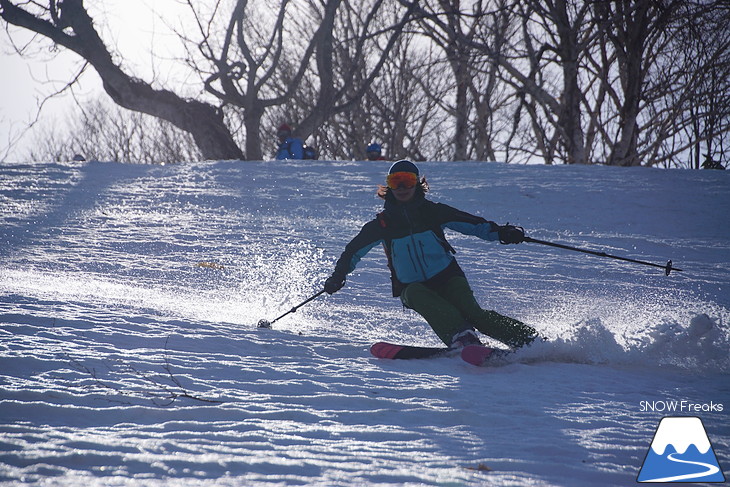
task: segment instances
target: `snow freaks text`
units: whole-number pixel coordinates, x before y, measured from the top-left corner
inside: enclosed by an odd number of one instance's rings
[[[640,412],[648,412],[646,411],[654,412],[687,413],[712,412],[722,412],[725,406],[721,403],[714,403],[712,400],[708,403],[696,403],[685,400],[657,400],[655,401],[640,401]]]

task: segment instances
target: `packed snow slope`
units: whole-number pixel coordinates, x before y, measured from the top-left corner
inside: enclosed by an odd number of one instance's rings
[[[447,232],[482,306],[529,322],[549,339],[495,366],[476,368],[454,357],[409,361],[378,360],[369,356],[369,344],[381,340],[424,345],[439,343],[421,318],[391,297],[385,257],[378,247],[365,257],[340,293],[322,296],[275,323],[273,330],[255,329],[259,319],[275,319],[321,289],[343,247],[383,205],[374,195],[390,164],[384,162],[258,162],[218,161],[159,166],[89,163],[0,164],[0,481],[5,485],[86,486],[430,486],[633,486],[663,416],[699,416],[726,477],[730,466],[730,369],[728,324],[730,300],[730,172],[665,170],[641,168],[516,166],[493,163],[421,163],[434,199],[495,221],[525,226],[528,236],[661,264],[671,259],[680,270],[667,275],[660,269],[533,244],[505,245]]]

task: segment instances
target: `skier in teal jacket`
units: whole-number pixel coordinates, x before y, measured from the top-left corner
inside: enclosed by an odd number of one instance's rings
[[[402,160],[392,164],[387,177],[387,187],[380,187],[379,195],[385,199],[384,211],[365,225],[354,239],[348,244],[337,262],[333,273],[324,286],[325,292],[332,294],[344,286],[347,274],[353,271],[361,258],[377,245],[382,244],[386,252],[393,288],[393,295],[400,298],[404,305],[422,315],[446,346],[455,347],[481,343],[475,329],[514,348],[531,343],[538,335],[535,329],[519,321],[490,310],[483,310],[476,301],[467,279],[454,257],[454,250],[445,238],[444,228],[491,241],[506,243],[521,243],[525,233],[519,228],[509,225],[500,226],[495,223],[459,210],[447,205],[433,202],[425,198],[428,187],[424,179],[420,178],[417,166],[410,161]]]

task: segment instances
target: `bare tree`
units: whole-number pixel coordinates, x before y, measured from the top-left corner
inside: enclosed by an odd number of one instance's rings
[[[481,2],[477,2],[473,15],[482,26],[490,18],[495,27],[483,29],[480,36],[474,35],[475,29],[464,31],[452,21],[443,20],[443,15],[432,13],[427,17],[441,32],[448,33],[445,39],[451,39],[451,46],[460,46],[447,55],[457,60],[467,45],[499,67],[504,81],[511,84],[513,93],[521,108],[516,114],[513,135],[517,133],[522,110],[529,117],[534,135],[533,141],[547,163],[553,163],[559,143],[565,163],[589,163],[582,122],[582,95],[579,82],[580,57],[592,40],[592,24],[589,5],[558,0],[549,2],[531,1],[515,2],[492,2],[494,8],[490,14]],[[440,9],[448,8],[446,19],[455,15],[463,19],[463,15],[453,10],[451,2],[442,2]],[[454,64],[456,71],[464,70],[462,61]],[[461,78],[461,82],[474,76],[473,72]],[[496,70],[481,70],[496,77]],[[494,82],[485,85],[494,89]],[[458,100],[460,88],[456,86]]]
[[[132,163],[172,163],[200,159],[200,153],[191,135],[164,120],[140,113],[126,110],[102,100],[92,100],[82,104],[77,111],[69,113],[65,120],[42,127],[36,134],[34,147],[28,154],[30,160],[43,161],[47,160],[58,161],[70,160],[77,154],[88,160],[114,161]],[[64,127],[63,132],[59,131],[58,127]]]
[[[189,48],[191,67],[202,76],[205,89],[228,106],[242,109],[240,120],[246,134],[246,156],[251,159],[263,159],[260,129],[262,118],[269,107],[284,104],[298,87],[307,70],[319,37],[326,35],[331,26],[320,27],[304,37],[306,44],[296,60],[292,52],[302,43],[293,41],[303,32],[295,30],[314,26],[312,22],[293,21],[294,13],[289,1],[281,1],[274,16],[265,16],[269,9],[260,3],[252,3],[246,0],[237,0],[231,12],[223,12],[220,1],[215,2],[214,8],[187,2],[196,19],[198,29],[196,37],[181,31],[179,34]],[[339,0],[330,0],[324,8],[331,16],[338,6]],[[202,56],[203,60],[197,60],[196,49]],[[223,19],[223,26],[217,21],[219,17]],[[221,39],[220,30],[224,33]]]
[[[510,110],[510,99],[515,95],[508,84],[502,80],[502,68],[488,56],[475,56],[474,64],[477,75],[470,84],[471,94],[475,108],[473,142],[476,160],[498,161],[497,153],[500,146],[505,157],[501,160],[509,161],[509,138],[514,135],[514,125]],[[478,25],[479,30],[473,38],[481,40],[483,44],[491,46],[490,53],[502,53],[514,28],[508,11],[503,8],[503,0],[495,1],[490,11],[484,12],[482,21]]]
[[[590,16],[590,9],[588,3],[577,3],[557,0],[552,2],[532,1],[525,2],[519,6],[523,34],[524,50],[530,64],[530,72],[527,76],[514,65],[509,65],[509,72],[518,81],[546,115],[544,120],[553,125],[555,136],[564,149],[564,163],[589,164],[583,124],[582,93],[580,85],[580,68],[581,58],[591,42],[594,24]],[[545,79],[539,84],[534,81],[534,73],[538,70],[553,74],[557,79]],[[549,94],[553,87],[557,92]]]
[[[475,78],[472,67],[474,62],[473,49],[471,44],[476,28],[477,21],[482,20],[481,3],[473,3],[473,11],[469,13],[460,0],[453,1],[439,0],[430,1],[425,0],[419,9],[420,19],[419,23],[425,36],[442,50],[445,56],[446,64],[449,68],[453,77],[452,89],[450,94],[453,101],[447,105],[441,97],[444,108],[448,110],[453,120],[453,138],[451,159],[456,160],[469,160],[468,151],[470,107],[469,99]],[[432,19],[439,19],[435,23]]]
[[[694,2],[686,0],[651,2],[640,0],[613,0],[602,2],[527,2],[528,7],[521,16],[523,23],[539,21],[536,35],[525,30],[526,58],[535,69],[560,68],[563,87],[558,98],[540,98],[527,82],[522,84],[537,103],[528,106],[531,114],[542,108],[547,117],[555,116],[557,134],[566,150],[566,162],[603,162],[613,165],[676,165],[675,158],[707,138],[715,138],[728,131],[725,102],[728,98],[728,6],[720,2]],[[557,53],[553,61],[546,64],[532,62],[544,58],[534,53]],[[541,121],[534,124],[535,133],[543,133],[550,124]],[[550,85],[543,80],[536,85],[548,93]],[[520,75],[510,68],[510,74],[519,81]]]
[[[198,149],[189,151],[182,135],[162,124],[155,128],[144,118],[123,129],[92,115],[95,111],[87,107],[85,125],[76,131],[92,133],[93,123],[116,135],[110,139],[86,137],[108,145],[107,156],[130,159],[199,157],[219,159],[243,158],[260,159],[273,150],[275,142],[263,135],[285,120],[295,126],[295,135],[311,140],[326,158],[363,158],[365,145],[372,140],[384,143],[391,158],[436,159],[500,159],[510,162],[535,161],[587,164],[688,166],[699,167],[704,160],[727,160],[725,149],[730,132],[730,39],[728,2],[681,0],[652,1],[640,0],[573,1],[563,0],[299,0],[247,0],[202,2],[184,1],[197,27],[176,29],[188,55],[182,61],[198,79],[199,99],[185,98],[153,81],[142,81],[124,69],[123,55],[106,47],[82,0],[15,1],[0,0],[0,16],[8,25],[26,29],[78,54],[101,76],[105,90],[117,105],[164,120],[190,135]],[[44,157],[62,157],[60,134],[50,134]],[[137,125],[156,135],[167,155],[155,152],[148,139],[135,132]],[[97,114],[119,120],[119,115],[105,110]]]
[[[197,13],[200,41],[189,37],[188,42],[198,46],[207,64],[195,63],[194,68],[205,75],[204,83],[207,91],[220,99],[228,106],[240,108],[242,123],[246,133],[246,150],[248,158],[259,159],[264,156],[260,130],[268,111],[287,117],[283,121],[294,122],[294,135],[307,138],[334,116],[347,110],[360,101],[380,71],[410,15],[409,9],[402,9],[393,17],[382,15],[384,0],[353,3],[341,0],[309,1],[294,6],[287,0],[280,2],[275,16],[266,17],[260,1],[237,0],[221,42],[210,22],[204,22],[204,16]]]
[[[417,33],[409,29],[399,35],[390,48],[388,57],[381,56],[382,47],[357,51],[343,42],[338,43],[335,55],[339,72],[344,73],[354,72],[354,87],[362,86],[368,77],[372,78],[362,99],[355,103],[343,104],[342,109],[322,125],[317,132],[317,140],[325,152],[337,158],[364,159],[366,145],[373,141],[381,143],[385,148],[385,154],[389,159],[408,158],[422,160],[426,158],[447,159],[450,155],[448,138],[451,131],[442,103],[449,85],[448,71],[444,72],[436,49],[419,41]],[[381,25],[389,25],[401,18],[401,10],[392,5],[382,13]],[[371,66],[382,61],[377,77],[371,77]],[[382,45],[389,46],[391,36],[381,38]],[[352,18],[353,25],[361,21]]]
[[[83,0],[65,0],[59,3],[53,0],[44,5],[39,2],[12,2],[8,0],[0,0],[0,15],[6,22],[35,32],[76,53],[88,62],[101,77],[105,91],[120,106],[166,120],[192,135],[205,158],[214,159],[235,159],[243,156],[225,124],[223,114],[219,108],[200,101],[183,98],[168,90],[154,88],[149,84],[125,72],[112,56],[95,28],[94,23],[83,4]]]
[[[700,168],[706,162],[718,167],[729,161],[723,146],[730,136],[730,32],[727,27],[730,22],[730,6],[725,2],[680,2],[673,12],[664,33],[665,47],[658,55],[657,68],[646,91],[651,98],[647,106],[647,132],[658,135],[646,142],[644,165],[674,166]]]
[[[496,2],[483,2],[435,0],[427,0],[419,3],[417,14],[419,32],[442,53],[442,57],[429,57],[437,68],[436,72],[450,72],[450,83],[436,90],[424,87],[426,95],[432,97],[438,107],[449,115],[451,121],[447,123],[451,136],[450,151],[445,158],[453,160],[468,160],[474,158],[481,160],[496,160],[494,142],[497,137],[493,130],[495,126],[498,107],[503,106],[497,87],[499,66],[475,47],[475,40],[489,46],[491,52],[498,52],[505,39],[505,28],[509,27]]]

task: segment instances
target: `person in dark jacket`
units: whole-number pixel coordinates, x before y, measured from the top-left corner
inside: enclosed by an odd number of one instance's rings
[[[279,143],[276,155],[276,160],[284,160],[291,159],[300,160],[304,158],[304,145],[301,139],[292,136],[292,129],[288,124],[284,123],[278,127],[277,136]]]
[[[482,343],[475,330],[516,349],[533,341],[539,336],[535,329],[517,320],[480,307],[475,298],[463,271],[454,257],[454,250],[445,238],[444,228],[491,241],[516,244],[524,240],[524,231],[511,225],[500,226],[495,223],[444,204],[432,202],[425,197],[428,188],[425,178],[420,178],[418,168],[412,161],[402,160],[392,165],[387,176],[387,187],[380,187],[379,194],[385,201],[384,210],[363,226],[361,230],[347,245],[337,262],[333,273],[325,282],[324,290],[331,295],[346,285],[346,277],[373,247],[382,244],[386,252],[393,286],[393,297],[399,297],[404,305],[422,315],[442,341],[450,348]]]

